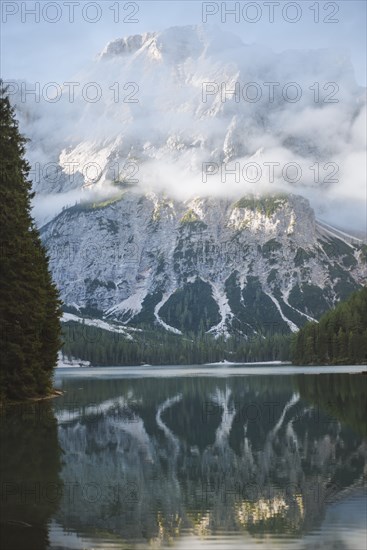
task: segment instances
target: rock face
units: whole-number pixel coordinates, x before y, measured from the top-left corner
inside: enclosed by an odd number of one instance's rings
[[[107,202],[78,205],[63,212],[43,228],[42,235],[49,252],[52,271],[65,304],[77,311],[130,325],[147,324],[158,326],[177,333],[204,330],[216,335],[237,333],[249,336],[259,331],[286,332],[294,331],[309,319],[316,319],[337,301],[344,298],[366,280],[367,270],[363,258],[363,247],[340,239],[315,222],[314,214],[307,200],[296,195],[247,196],[236,202],[210,198],[198,198],[188,201],[176,201],[153,193],[144,196],[128,190]]]

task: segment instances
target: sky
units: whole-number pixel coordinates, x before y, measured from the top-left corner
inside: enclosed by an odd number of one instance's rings
[[[334,2],[299,0],[295,3],[284,0],[265,2],[204,2],[196,0],[170,1],[137,1],[107,0],[98,2],[80,1],[4,1],[2,3],[1,73],[3,79],[26,79],[32,82],[62,82],[76,74],[112,39],[142,32],[161,30],[171,26],[193,24],[213,24],[239,35],[244,42],[249,44],[256,43],[268,46],[277,52],[287,49],[306,49],[329,48],[343,50],[351,57],[359,84],[366,85],[366,0],[347,0]],[[236,14],[230,12],[237,9]]]

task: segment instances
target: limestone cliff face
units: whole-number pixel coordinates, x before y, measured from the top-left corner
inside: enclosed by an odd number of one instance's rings
[[[348,243],[316,223],[313,211],[306,199],[293,195],[280,195],[261,197],[247,196],[236,202],[210,198],[199,198],[181,202],[157,194],[139,195],[127,190],[108,202],[79,205],[66,210],[43,228],[42,235],[49,252],[53,275],[66,305],[80,312],[127,324],[149,323],[176,332],[204,329],[216,335],[236,332],[248,335],[263,329],[282,332],[294,331],[308,319],[317,318],[331,306],[365,281],[367,273],[360,245]]]

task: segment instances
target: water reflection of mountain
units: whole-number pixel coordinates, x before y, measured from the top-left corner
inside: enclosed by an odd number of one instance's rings
[[[8,550],[45,550],[48,546],[48,523],[57,510],[62,492],[62,484],[59,476],[60,466],[60,449],[57,436],[57,424],[49,403],[37,403],[30,405],[10,406],[2,410],[2,416],[0,420],[0,429],[1,449],[0,454],[2,491],[0,508],[1,528],[1,548]]]
[[[360,434],[347,424],[352,412],[330,417],[331,410],[322,399],[338,402],[341,387],[347,388],[346,375],[332,375],[340,380],[324,392],[323,376],[288,377],[200,378],[105,380],[68,380],[64,382],[67,398],[57,404],[56,415],[59,420],[59,440],[64,453],[63,480],[66,488],[56,520],[61,524],[80,532],[107,532],[127,540],[168,540],[188,528],[202,535],[225,531],[298,535],[316,528],[323,519],[327,505],[351,488],[361,486],[366,468],[366,445]],[[363,376],[354,375],[355,385],[362,384]]]

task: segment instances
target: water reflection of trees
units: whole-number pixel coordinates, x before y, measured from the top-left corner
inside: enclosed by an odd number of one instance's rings
[[[341,379],[325,388],[323,377],[255,377],[223,379],[208,378],[95,381],[82,380],[83,390],[78,394],[77,383],[67,382],[69,404],[81,397],[82,407],[57,410],[60,443],[65,453],[63,480],[68,487],[74,486],[72,494],[65,493],[57,516],[60,523],[85,533],[96,529],[129,540],[169,540],[186,528],[193,529],[199,536],[222,531],[248,531],[254,534],[266,533],[299,534],[316,527],[322,520],[326,505],[348,488],[361,482],[366,461],[366,447],[361,436],[347,426],[347,420],[355,419],[356,411],[333,417],[334,409],[324,408],[324,399],[338,402],[342,387],[345,400],[350,386]],[[361,383],[361,376],[355,376],[354,389]],[[339,378],[349,375],[332,375]]]
[[[300,393],[304,398],[312,403],[317,404],[325,411],[342,422],[352,427],[354,431],[365,437],[367,436],[367,425],[366,421],[367,403],[367,375],[350,375],[346,374],[337,376],[330,374],[326,374],[322,376],[314,375],[303,375],[297,377],[297,383]]]
[[[0,420],[0,429],[1,449],[0,453],[2,490],[1,501],[1,547],[10,550],[40,550],[48,548],[48,524],[58,508],[62,491],[61,480],[59,476],[60,466],[60,449],[58,441],[57,424],[50,403],[37,403],[30,405],[10,406],[2,410],[2,416]]]

